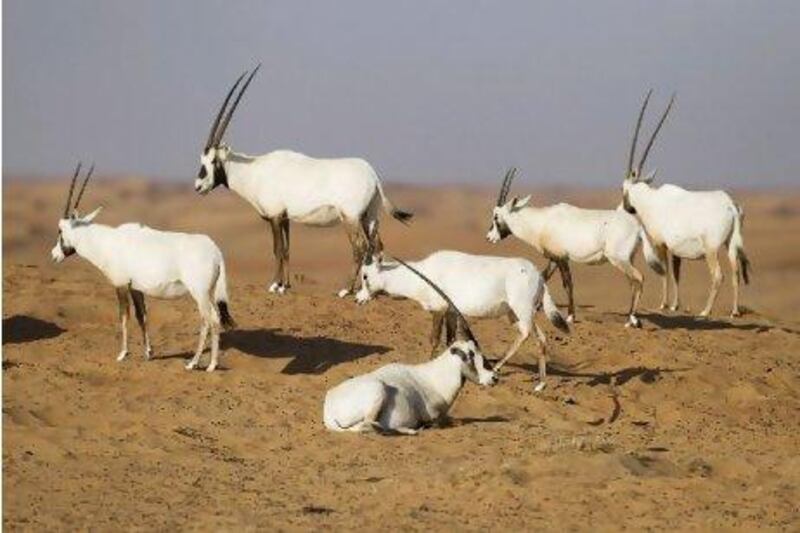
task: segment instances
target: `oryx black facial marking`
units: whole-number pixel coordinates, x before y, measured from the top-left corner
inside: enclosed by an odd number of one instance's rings
[[[229,187],[228,184],[227,174],[223,163],[218,159],[220,158],[215,158],[213,162],[214,170],[214,183],[213,187],[215,188],[220,185],[222,185],[227,188]]]
[[[68,257],[76,253],[76,250],[72,247],[68,245],[64,242],[63,236],[61,231],[59,231],[58,236],[58,243],[61,250],[65,257]]]
[[[511,235],[512,233],[505,221],[495,214],[493,219],[493,223],[496,229],[501,240]]]

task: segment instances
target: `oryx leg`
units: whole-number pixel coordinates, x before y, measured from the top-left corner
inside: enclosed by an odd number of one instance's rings
[[[280,226],[280,219],[264,217],[269,224],[272,232],[273,242],[273,254],[275,262],[275,272],[271,283],[268,289],[270,293],[282,293],[283,259],[283,251],[282,234]]]
[[[549,281],[549,279],[555,271],[557,267],[557,263],[553,260],[549,260],[545,268],[542,272],[542,276],[545,282]]]
[[[291,285],[290,280],[289,258],[290,242],[290,221],[288,215],[284,214],[281,218],[279,223],[281,236],[281,241],[282,245],[281,249],[282,259],[282,274],[281,279],[283,291],[282,292],[289,289]]]
[[[535,322],[533,324],[537,338],[538,343],[540,348],[540,352],[538,360],[539,380],[540,380],[534,390],[538,392],[542,391],[546,385],[546,373],[547,351],[547,344],[545,335]]]
[[[430,357],[432,358],[437,355],[437,350],[441,341],[441,335],[444,322],[445,314],[444,312],[432,312],[432,328],[430,336],[431,350]]]
[[[679,285],[681,264],[681,258],[674,255],[668,251],[667,254],[667,260],[669,276],[672,282],[674,292],[673,295],[672,302],[669,308],[672,311],[679,311],[680,305]]]
[[[145,349],[144,356],[145,360],[149,360],[152,357],[153,353],[149,335],[147,329],[147,312],[144,298],[144,294],[140,291],[131,289],[131,298],[133,302],[136,319],[142,332]]]
[[[739,265],[737,249],[734,247],[729,245],[728,250],[728,255],[731,267],[733,298],[731,317],[737,317],[741,315],[739,308],[740,275],[740,265]]]
[[[519,333],[517,337],[499,362],[493,367],[496,372],[515,354],[530,335],[531,327],[533,323],[534,305],[533,299],[528,299],[529,293],[515,293],[511,295],[507,316],[510,322],[516,325]]]
[[[345,219],[344,223],[348,238],[351,244],[353,263],[352,272],[345,288],[338,293],[339,298],[351,293],[355,292],[359,273],[367,247],[367,235],[364,231],[361,222],[354,223]]]
[[[130,303],[130,296],[129,289],[126,285],[125,287],[117,287],[116,292],[118,303],[118,315],[121,327],[121,349],[117,357],[117,361],[123,361],[128,354],[128,336],[127,323],[129,315]]]
[[[712,283],[708,299],[705,307],[699,316],[705,317],[709,315],[712,309],[718,293],[721,284],[723,279],[722,269],[719,263],[718,254],[718,250],[712,250],[708,249],[706,252],[706,259],[709,269]]]
[[[665,265],[666,270],[661,277],[662,285],[662,298],[659,307],[660,310],[665,310],[668,308],[669,290],[669,281],[670,277],[669,268],[670,270],[668,251],[666,246],[659,246],[654,248],[654,252],[658,257],[661,263]]]
[[[558,266],[562,280],[562,284],[568,296],[568,315],[566,319],[568,323],[573,323],[575,319],[575,310],[573,294],[573,282],[568,260],[558,260]]]
[[[640,271],[633,266],[629,261],[620,261],[609,257],[609,262],[618,269],[623,272],[630,282],[632,291],[628,322],[626,323],[625,327],[640,327],[641,323],[636,316],[636,312],[643,288],[643,276]]]

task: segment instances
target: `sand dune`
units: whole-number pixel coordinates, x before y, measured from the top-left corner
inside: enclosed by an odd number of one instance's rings
[[[712,320],[655,312],[661,286],[653,274],[647,271],[642,330],[623,329],[629,292],[625,279],[610,266],[575,268],[578,321],[569,337],[547,327],[554,351],[549,388],[534,395],[535,345],[529,342],[505,370],[500,384],[490,390],[467,386],[452,411],[452,424],[409,438],[330,434],[321,424],[322,397],[332,384],[392,361],[418,362],[427,358],[428,316],[412,302],[384,298],[363,307],[333,297],[348,273],[350,254],[342,228],[292,230],[294,292],[280,298],[265,291],[273,266],[267,227],[244,202],[225,190],[197,198],[186,183],[174,186],[100,179],[84,200],[86,208],[103,203],[102,223],[139,220],[159,228],[210,233],[227,257],[233,314],[241,327],[223,336],[222,371],[209,375],[182,369],[195,343],[198,319],[191,300],[149,303],[156,360],[144,363],[138,330],[132,329],[132,357],[119,365],[114,291],[90,265],[73,258],[58,267],[48,263],[65,183],[4,183],[3,362],[3,525],[15,529],[266,529],[337,528],[469,529],[770,528],[796,529],[800,523],[800,216],[800,193],[789,191],[737,194],[746,211],[745,242],[754,267],[754,281],[742,295],[749,314],[729,320],[730,288],[727,279]],[[531,257],[541,266],[543,262],[517,241],[492,246],[484,241],[494,190],[394,187],[389,190],[398,205],[417,211],[418,219],[408,228],[387,219],[383,225],[386,246],[401,257],[414,258],[440,248]],[[533,203],[567,200],[587,206],[615,206],[618,192],[535,190]],[[687,266],[682,291],[686,305],[697,312],[706,297],[709,277],[702,262]],[[512,340],[515,331],[502,319],[475,322],[476,332],[489,353],[499,353]],[[558,279],[549,284],[559,300],[564,300]]]

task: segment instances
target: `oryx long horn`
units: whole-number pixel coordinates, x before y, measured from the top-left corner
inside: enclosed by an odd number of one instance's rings
[[[93,162],[83,182],[73,208],[75,210],[77,210],[86,187],[93,173],[95,166]]]
[[[506,201],[510,188],[512,182],[517,172],[517,168],[512,166],[506,173],[503,180],[497,202],[498,207],[502,205]]]
[[[674,103],[676,96],[674,92],[671,97],[668,105],[661,117],[646,147],[637,167],[638,173],[640,176],[645,162],[656,137],[664,123]]]
[[[422,279],[436,291],[448,304],[448,311],[452,311],[456,314],[458,321],[458,328],[462,329],[468,340],[473,341],[477,347],[479,347],[479,343],[472,332],[466,319],[450,298],[434,283],[427,277],[419,271],[402,260],[396,257],[393,258],[402,265],[410,270]]]
[[[72,198],[76,181],[80,172],[81,167],[82,163],[79,161],[74,172],[74,174],[71,181],[66,203],[64,210],[63,218],[67,218],[69,215],[69,210],[72,202]]]
[[[221,142],[223,136],[238,105],[243,95],[247,89],[253,78],[262,65],[260,64],[252,71],[242,87],[239,91],[230,109],[227,113],[220,126],[214,144],[217,145]]]
[[[626,171],[626,175],[629,175],[634,169],[633,165],[637,143],[644,115],[653,91],[651,88],[647,93],[640,110],[635,128],[633,137],[630,148],[628,163]]]
[[[229,91],[212,125],[207,141],[205,145],[204,152],[214,145],[218,137],[216,134],[218,127],[232,95],[240,83],[247,73],[246,71],[241,74]]]

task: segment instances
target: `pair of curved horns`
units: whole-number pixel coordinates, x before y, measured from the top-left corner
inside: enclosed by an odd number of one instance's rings
[[[676,94],[673,93],[668,104],[651,136],[639,161],[638,165],[634,166],[634,158],[644,114],[649,103],[653,91],[651,88],[647,93],[639,113],[634,132],[629,154],[627,171],[629,176],[636,174],[641,175],[642,169],[656,138],[675,102]]]
[[[457,318],[457,335],[460,334],[468,340],[472,341],[479,349],[479,343],[472,332],[466,319],[447,294],[426,276],[416,269],[397,257],[393,258],[406,268],[410,270],[423,280],[435,290],[448,304],[448,312],[454,313]]]
[[[239,76],[227,94],[225,99],[214,120],[204,150],[206,151],[213,146],[218,146],[243,95],[253,78],[262,65],[260,63],[250,74],[244,84],[239,91],[236,98],[227,114],[225,114],[226,109],[231,98],[239,85],[248,73],[247,70]]]
[[[70,207],[76,182],[82,166],[82,162],[79,161],[74,172],[71,182],[64,211],[63,218],[67,218],[69,215]],[[79,193],[72,209],[75,210],[78,208],[88,182],[92,175],[95,167],[94,163],[93,163],[86,175],[79,191]]]
[[[503,205],[507,198],[512,182],[516,175],[517,171],[517,167],[511,167],[506,173],[503,179],[500,190],[496,205],[499,207]]]

